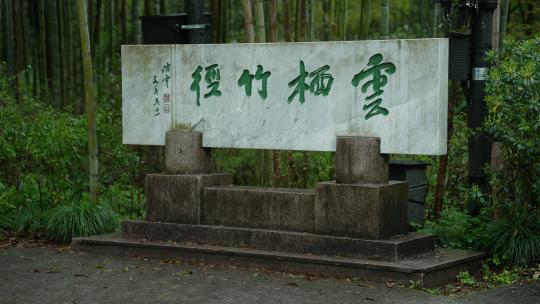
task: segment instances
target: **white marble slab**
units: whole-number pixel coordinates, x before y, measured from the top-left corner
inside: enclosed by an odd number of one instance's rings
[[[335,137],[341,135],[376,136],[381,138],[381,149],[383,153],[440,155],[446,153],[448,66],[448,39],[416,39],[404,40],[304,43],[139,46],[122,46],[123,125],[124,144],[163,145],[165,132],[176,127],[203,132],[203,145],[207,147],[219,147],[324,151],[335,151]],[[373,86],[367,85],[365,94],[360,88],[368,81],[373,80],[372,74],[361,80],[356,88],[351,81],[356,74],[369,68],[368,62],[376,54],[382,55],[382,63],[391,63],[396,68],[393,74],[382,72],[388,81],[380,89],[381,106],[388,111],[387,115],[374,115],[368,118],[369,109],[363,109],[367,97],[375,92]],[[287,85],[300,74],[300,60],[308,73],[327,65],[333,81],[328,94],[315,96],[308,88],[305,92],[305,101],[302,105],[297,95],[289,104],[288,98],[296,87]],[[170,93],[172,108],[170,113],[165,113],[163,103],[159,105],[160,114],[155,116],[153,76],[161,77],[161,68],[168,63],[172,64],[169,87],[161,83],[158,96]],[[245,88],[237,83],[244,69],[255,75],[258,64],[271,73],[267,80],[267,96],[265,100],[258,94],[262,80],[253,79],[251,96],[246,96]],[[220,72],[219,89],[221,96],[203,97],[211,90],[207,88],[205,68],[217,63]],[[202,67],[200,85],[200,105],[196,104],[196,92],[191,90],[194,83],[193,74],[198,66]],[[309,86],[313,78],[308,76],[304,81]]]

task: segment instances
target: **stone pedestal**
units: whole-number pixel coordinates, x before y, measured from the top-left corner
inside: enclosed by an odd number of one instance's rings
[[[388,181],[388,155],[380,154],[380,139],[371,137],[338,137],[336,144],[336,182],[325,182],[316,184],[315,220],[316,232],[320,234],[377,239],[387,238],[394,235],[406,234],[408,230],[407,215],[407,198],[408,188],[406,182]]]
[[[211,158],[211,149],[202,147],[202,134],[196,132],[174,131],[169,131],[166,133],[165,158],[165,169],[167,174],[194,174],[205,173],[205,174],[214,172],[214,167]]]
[[[166,174],[150,174],[146,176],[145,187],[147,202],[147,221],[192,224],[199,224],[204,187],[217,186],[227,186],[232,184],[232,175],[212,173],[214,169],[210,155],[211,150],[202,147],[202,133],[178,131],[168,131],[166,135],[165,160],[165,168]]]
[[[408,190],[407,183],[391,181],[387,184],[340,184],[333,182],[316,183],[315,217],[316,233],[321,234],[376,239],[383,239],[391,236],[404,234],[408,233],[407,212],[407,194]]]
[[[380,154],[380,139],[373,137],[362,137],[338,136],[336,142],[336,154],[335,158],[336,166],[336,182],[342,184],[352,184],[363,183],[384,184],[388,183],[389,168],[388,165],[388,154]]]
[[[145,186],[147,205],[147,220],[154,222],[163,222],[193,224],[199,224],[203,194],[203,188],[211,186],[227,186],[232,184],[232,174],[215,174],[150,174],[146,176]]]

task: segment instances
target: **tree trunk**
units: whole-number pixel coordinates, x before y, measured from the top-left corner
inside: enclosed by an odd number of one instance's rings
[[[255,42],[254,25],[253,23],[252,10],[251,0],[242,0],[243,11],[244,15],[244,22],[245,38],[245,42],[251,43]]]
[[[99,189],[98,178],[98,159],[96,125],[95,114],[96,116],[96,105],[94,101],[94,94],[92,70],[92,65],[89,34],[85,0],[78,0],[78,5],[79,27],[81,40],[81,44],[84,84],[84,97],[85,101],[87,118],[89,159],[89,181],[91,202],[97,204],[99,199],[98,194]]]
[[[440,219],[440,213],[442,210],[442,203],[445,190],[445,185],[447,169],[448,159],[448,151],[447,154],[439,156],[439,165],[438,169],[436,187],[434,196],[433,217],[436,221]],[[449,93],[448,107],[447,130],[447,145],[450,146],[450,141],[452,136],[453,130],[453,125],[454,107],[456,103],[458,94],[457,94],[459,87],[459,81],[451,81],[451,85]]]

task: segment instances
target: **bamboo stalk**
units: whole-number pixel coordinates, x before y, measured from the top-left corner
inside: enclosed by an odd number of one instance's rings
[[[302,41],[302,39],[300,35],[300,31],[301,23],[300,25],[301,13],[301,8],[300,10],[301,4],[301,0],[296,0],[295,7],[295,18],[294,27],[295,41],[297,42]]]
[[[389,0],[382,0],[381,3],[381,33],[382,39],[388,39],[389,37]]]
[[[132,21],[131,19],[132,25],[132,42],[136,44],[140,44],[141,42],[141,29],[139,17],[140,7],[140,0],[133,0],[132,5]]]
[[[269,33],[268,42],[276,42],[277,40],[277,7],[276,0],[268,0],[268,4],[269,26]]]
[[[347,0],[338,0],[337,5],[337,13],[336,11],[337,17],[337,38],[340,40],[346,40],[346,18]]]
[[[289,0],[283,0],[283,12],[284,32],[284,38],[286,42],[291,42],[292,40],[291,30],[290,19],[290,13]]]
[[[243,11],[244,15],[244,22],[245,40],[246,42],[251,43],[255,42],[254,24],[253,23],[252,9],[251,0],[242,0]]]
[[[81,41],[81,50],[83,70],[84,86],[84,96],[86,108],[87,120],[89,164],[89,175],[90,197],[92,203],[97,204],[99,199],[98,194],[99,187],[98,180],[98,170],[96,122],[95,118],[96,112],[96,105],[94,101],[94,90],[92,72],[92,65],[90,43],[85,1],[83,0],[78,0],[77,4],[78,4],[79,28]]]
[[[265,28],[264,15],[264,5],[263,0],[255,0],[254,4],[255,20],[255,42],[259,43],[263,43],[266,42]]]
[[[61,100],[61,108],[65,107],[68,101],[66,91],[67,84],[68,80],[66,70],[66,55],[65,57],[66,49],[65,40],[64,21],[64,13],[63,2],[64,1],[60,0],[58,7],[58,20],[59,25],[58,29],[59,43],[59,73]]]
[[[307,23],[306,8],[307,10],[306,0],[300,0],[300,9],[299,7],[300,13],[299,30],[300,36],[299,41],[306,41],[306,21]]]
[[[220,27],[219,29],[220,21],[220,7],[221,1],[217,0],[212,0],[211,4],[212,20],[212,27],[211,25],[212,33],[212,39],[213,43],[217,43],[221,42],[220,39]]]
[[[504,54],[504,41],[506,34],[507,29],[507,25],[509,10],[509,0],[501,0],[500,6],[501,12],[500,10],[501,15],[500,19],[499,44],[499,50],[500,54]]]
[[[440,7],[441,9],[440,3],[436,2],[437,3],[433,3],[432,18],[433,16],[432,25],[432,37],[437,37],[438,35],[439,18],[440,12]]]
[[[362,0],[361,5],[361,9],[360,30],[359,37],[361,40],[365,40],[369,38],[370,22],[370,16],[371,0]]]

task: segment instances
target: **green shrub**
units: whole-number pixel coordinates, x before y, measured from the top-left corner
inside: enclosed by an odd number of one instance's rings
[[[460,272],[456,277],[460,282],[462,285],[467,286],[473,286],[478,283],[477,282],[474,277],[471,276],[468,271],[463,271],[465,272]]]
[[[420,229],[420,231],[435,234],[443,247],[456,248],[480,248],[485,242],[485,216],[473,217],[465,213],[455,209],[449,209],[441,211],[441,217],[439,222],[426,221],[424,228]]]
[[[93,204],[85,200],[72,204],[60,205],[52,210],[46,225],[46,229],[48,236],[54,240],[62,242],[70,242],[73,237],[78,237],[111,232],[115,230],[118,226],[118,215],[107,206]]]
[[[492,252],[498,256],[504,261],[519,265],[529,265],[533,262],[540,259],[540,227],[538,219],[527,216],[519,217],[507,217],[494,221],[488,229],[488,247]]]
[[[501,142],[504,160],[504,165],[491,170],[490,181],[496,192],[493,198],[493,204],[499,216],[490,228],[490,251],[509,263],[530,264],[540,256],[540,223],[539,219],[540,191],[540,37],[520,42],[508,41],[505,54],[499,58],[492,54],[493,66],[490,71],[489,80],[486,86],[488,113],[484,127],[485,131],[495,140]]]

